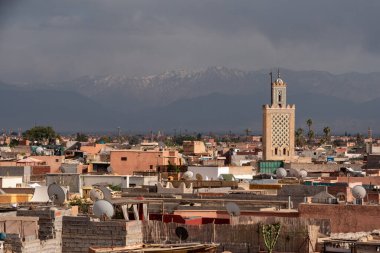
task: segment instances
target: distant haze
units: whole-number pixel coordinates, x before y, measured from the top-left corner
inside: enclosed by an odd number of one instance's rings
[[[60,82],[75,79],[81,76],[94,75],[125,74],[130,77],[147,75],[177,69],[200,69],[212,66],[224,66],[243,70],[266,69],[278,67],[296,70],[320,70],[332,73],[363,72],[380,72],[380,29],[378,18],[380,7],[380,1],[374,0],[363,1],[349,0],[339,0],[335,1],[273,0],[258,1],[250,0],[107,0],[17,0],[1,0],[0,5],[0,79],[8,83]]]

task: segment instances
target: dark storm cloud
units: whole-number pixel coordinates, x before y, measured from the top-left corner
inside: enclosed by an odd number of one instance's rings
[[[115,0],[68,0],[64,1],[56,0],[12,1],[0,0],[0,79],[12,81],[40,81],[69,79],[88,74],[92,75],[114,73],[133,75],[162,72],[169,69],[188,68],[198,68],[215,65],[248,69],[258,69],[278,66],[295,69],[315,69],[336,72],[359,71],[379,71],[380,35],[377,19],[380,1],[306,1],[284,0],[280,1],[208,0],[137,0],[133,1]]]

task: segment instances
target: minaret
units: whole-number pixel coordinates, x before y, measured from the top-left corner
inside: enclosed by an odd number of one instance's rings
[[[295,105],[287,105],[287,85],[281,78],[279,69],[277,72],[277,79],[274,81],[270,72],[271,80],[271,101],[269,105],[263,105],[263,160],[276,160],[291,161],[294,156],[294,149],[295,145],[294,140],[295,136]]]
[[[368,139],[371,139],[372,141],[372,130],[369,126],[368,131]]]

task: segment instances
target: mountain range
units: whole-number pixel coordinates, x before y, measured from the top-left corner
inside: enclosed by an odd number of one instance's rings
[[[84,76],[74,80],[46,83],[8,84],[0,82],[0,106],[2,112],[0,128],[28,128],[34,125],[50,125],[60,131],[98,131],[115,130],[119,125],[123,131],[140,132],[154,130],[170,132],[176,131],[226,132],[231,131],[243,133],[244,129],[251,128],[254,133],[260,134],[262,122],[262,105],[270,102],[270,83],[269,70],[247,71],[222,67],[210,67],[206,69],[188,71],[184,70],[170,71],[161,74],[138,77],[129,77],[124,75]],[[305,121],[309,118],[313,119],[315,131],[321,133],[324,126],[329,126],[333,133],[353,132],[365,132],[368,127],[372,127],[375,133],[380,131],[376,128],[380,123],[380,73],[357,73],[333,74],[321,71],[295,71],[283,69],[280,76],[288,85],[288,103],[296,105],[296,126],[306,128]]]

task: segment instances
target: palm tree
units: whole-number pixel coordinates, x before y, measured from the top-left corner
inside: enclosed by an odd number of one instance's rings
[[[312,119],[309,118],[306,122],[306,123],[308,127],[308,134],[307,132],[308,137],[308,141],[309,145],[311,143],[313,138],[314,138],[314,131],[311,129],[312,127],[313,122]]]
[[[308,137],[309,145],[311,143],[314,138],[315,135],[313,130],[309,130],[308,133]]]
[[[325,140],[327,143],[330,142],[330,134],[331,130],[330,128],[326,126],[326,127],[323,128],[323,133],[324,131],[325,137],[324,135]]]
[[[312,119],[309,118],[306,122],[306,123],[308,127],[308,131],[312,130],[311,129],[311,127],[313,123]]]

